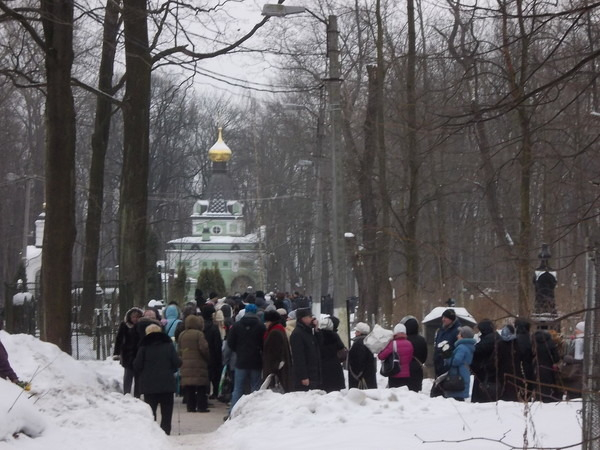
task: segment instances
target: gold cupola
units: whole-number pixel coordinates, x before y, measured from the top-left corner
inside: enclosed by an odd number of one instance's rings
[[[223,140],[222,135],[222,129],[223,128],[219,127],[219,133],[217,142],[209,149],[208,155],[211,161],[216,162],[226,162],[230,160],[232,154],[231,149],[227,146]]]

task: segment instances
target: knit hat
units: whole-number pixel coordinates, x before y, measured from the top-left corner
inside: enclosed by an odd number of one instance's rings
[[[287,310],[284,308],[279,308],[275,311],[282,317],[287,317],[288,315]]]
[[[406,328],[404,324],[399,323],[394,327],[393,332],[394,335],[399,334],[401,333],[406,334]]]
[[[458,328],[459,332],[463,339],[464,338],[473,338],[474,336],[474,332],[472,328],[467,326],[463,326]]]
[[[456,314],[454,310],[449,308],[450,309],[446,309],[442,314],[442,317],[445,317],[451,320],[452,321],[456,320]]]
[[[582,321],[578,323],[577,324],[575,328],[576,331],[585,332],[585,322]]]
[[[271,322],[276,323],[280,322],[281,318],[280,314],[276,311],[274,310],[269,310],[264,312],[264,322]]]
[[[355,327],[355,331],[360,333],[361,334],[366,334],[370,333],[370,326],[366,323],[362,322],[358,322]]]
[[[312,316],[312,312],[310,308],[298,308],[296,311],[296,319],[299,320],[303,318],[303,317]]]
[[[251,303],[245,306],[245,312],[248,313],[256,314],[257,310],[257,308],[255,304]]]
[[[334,327],[333,321],[332,321],[330,317],[324,317],[326,318],[322,318],[319,322],[319,329],[332,331]]]
[[[147,335],[151,333],[158,332],[162,332],[162,330],[160,326],[155,324],[149,324],[145,329],[145,334]]]

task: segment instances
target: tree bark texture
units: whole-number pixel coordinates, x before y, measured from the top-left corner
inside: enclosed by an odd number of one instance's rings
[[[147,228],[147,205],[149,162],[149,118],[151,71],[151,61],[148,43],[147,14],[147,6],[145,0],[125,0],[123,13],[126,57],[126,91],[123,103],[124,135],[123,163],[120,196],[120,253],[119,257],[121,286],[120,293],[120,307],[122,312],[135,305],[144,305],[146,301],[146,257],[145,252]]]
[[[92,326],[93,310],[95,306],[95,288],[97,281],[99,248],[104,191],[104,176],[105,160],[110,131],[112,102],[110,98],[100,95],[97,98],[94,130],[91,141],[92,151],[86,224],[83,275],[82,309],[79,320]],[[99,90],[107,94],[107,96],[112,95],[112,85],[117,36],[119,29],[119,1],[108,0],[106,5],[104,27],[102,54],[99,72]]]
[[[71,308],[72,254],[76,234],[75,221],[75,153],[76,135],[74,101],[71,86],[71,72],[73,61],[73,2],[69,0],[42,0],[41,4],[46,56],[47,98],[45,111],[47,127],[46,152],[46,191],[47,205],[42,260],[43,305],[42,310],[41,336],[43,340],[56,344],[61,350],[71,353]]]

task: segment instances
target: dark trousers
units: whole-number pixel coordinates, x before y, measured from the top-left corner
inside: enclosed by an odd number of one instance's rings
[[[186,398],[186,404],[188,412],[202,411],[206,411],[208,406],[207,393],[207,387],[194,385],[195,386],[184,386],[184,390]]]
[[[388,380],[388,387],[391,388],[395,388],[404,386],[408,386],[409,382],[410,382],[410,378],[401,378],[389,377]]]
[[[155,421],[156,419],[157,406],[160,405],[161,411],[161,421],[160,426],[167,435],[170,435],[171,429],[171,424],[174,405],[174,393],[160,393],[156,394],[144,394],[144,401],[151,406]]]
[[[126,394],[131,393],[131,390],[133,385],[134,377],[134,370],[130,368],[125,367],[124,369],[123,386],[123,393]]]

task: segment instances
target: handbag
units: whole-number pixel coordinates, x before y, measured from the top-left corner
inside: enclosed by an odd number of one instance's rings
[[[465,388],[465,382],[463,378],[460,374],[448,374],[448,376],[442,381],[441,386],[444,391],[455,392],[463,391]]]
[[[393,376],[397,374],[401,371],[399,356],[397,352],[397,347],[395,339],[393,342],[393,350],[382,362],[380,370],[380,374],[385,377],[389,377]]]

